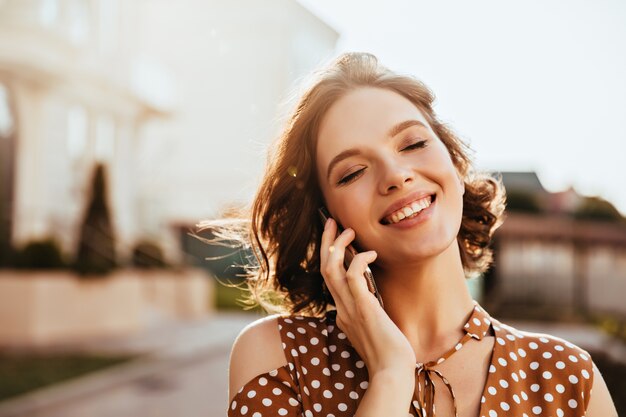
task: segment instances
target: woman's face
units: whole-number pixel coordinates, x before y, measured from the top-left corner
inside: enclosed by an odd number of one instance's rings
[[[323,196],[331,215],[345,228],[351,227],[356,233],[356,245],[362,250],[374,250],[378,252],[377,264],[384,267],[399,262],[419,261],[437,255],[456,242],[462,215],[464,186],[444,144],[435,134],[419,109],[405,97],[391,90],[369,87],[362,87],[349,92],[332,105],[321,122],[317,146],[317,170]],[[429,207],[415,216],[415,212],[420,206],[430,203]],[[430,195],[436,195],[431,203]]]

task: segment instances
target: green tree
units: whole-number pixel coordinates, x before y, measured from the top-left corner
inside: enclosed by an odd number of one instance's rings
[[[78,249],[76,258],[72,266],[80,275],[103,275],[108,273],[117,266],[115,247],[115,239],[111,222],[109,209],[107,201],[107,192],[105,166],[97,163],[92,179],[92,188],[89,203],[81,229]]]
[[[536,213],[540,213],[543,211],[539,202],[537,198],[534,194],[527,192],[519,190],[507,190],[507,210],[515,212]]]
[[[585,197],[574,212],[574,218],[581,219],[586,219],[606,221],[624,221],[624,219],[616,208],[609,202],[599,197]]]

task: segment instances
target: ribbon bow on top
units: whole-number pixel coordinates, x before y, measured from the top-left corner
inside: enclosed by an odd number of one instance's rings
[[[463,328],[465,333],[458,343],[452,348],[445,353],[438,359],[425,364],[421,363],[416,363],[417,391],[417,398],[414,397],[412,404],[416,412],[419,417],[436,417],[435,402],[435,386],[433,378],[438,377],[443,381],[452,396],[454,408],[454,416],[458,417],[456,399],[453,389],[448,380],[443,376],[441,372],[432,367],[442,363],[460,349],[471,337],[480,341],[489,331],[491,325],[491,321],[487,312],[474,300],[474,308]]]

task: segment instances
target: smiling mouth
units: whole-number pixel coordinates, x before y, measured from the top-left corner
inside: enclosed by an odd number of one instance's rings
[[[384,225],[389,225],[399,223],[407,219],[413,218],[419,215],[422,211],[430,206],[434,202],[436,198],[436,194],[415,201],[411,203],[389,215],[380,220],[380,223]]]

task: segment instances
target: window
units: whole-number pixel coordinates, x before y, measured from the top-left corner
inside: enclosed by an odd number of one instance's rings
[[[50,27],[54,26],[57,22],[59,18],[59,9],[58,0],[40,0],[39,5],[39,19],[41,23],[45,26]]]
[[[79,45],[86,44],[89,36],[90,14],[90,8],[88,3],[83,1],[72,1],[65,4],[66,9],[65,11],[67,22],[67,29],[70,40],[74,43]]]
[[[0,138],[7,137],[12,133],[14,126],[14,121],[11,109],[9,97],[9,92],[4,84],[0,83]]]
[[[68,109],[67,132],[67,143],[68,153],[71,159],[79,159],[84,153],[86,149],[88,132],[88,120],[87,113],[82,106],[73,106]]]

